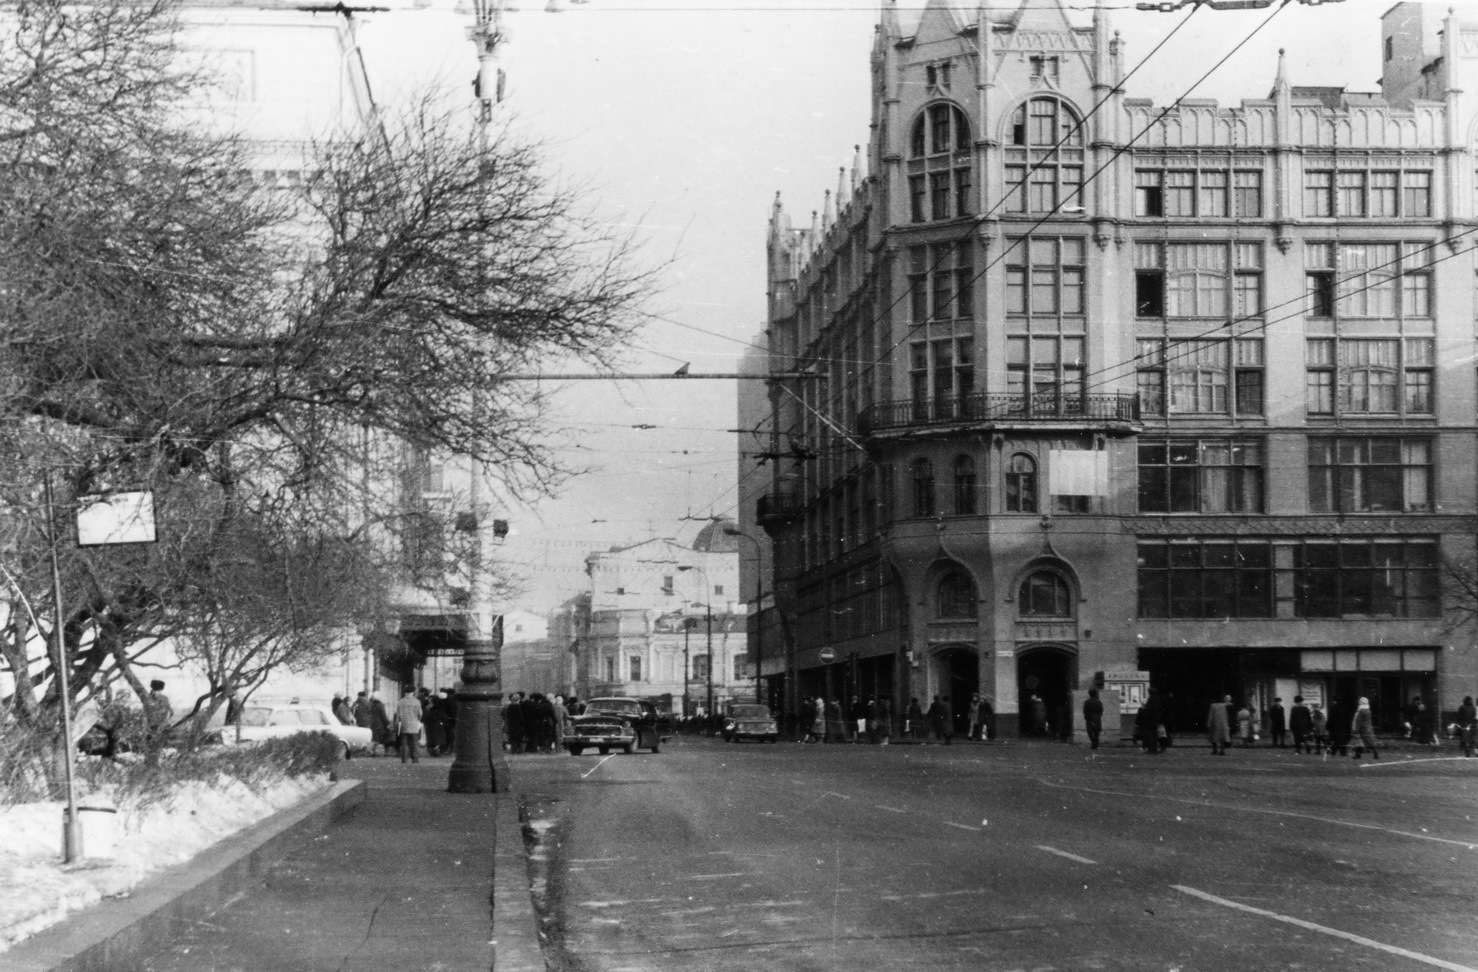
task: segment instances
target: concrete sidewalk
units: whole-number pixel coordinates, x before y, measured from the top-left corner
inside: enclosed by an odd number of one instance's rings
[[[364,780],[362,803],[335,819],[304,831],[264,872],[223,904],[213,900],[169,929],[112,951],[105,966],[63,961],[15,967],[47,972],[93,968],[147,972],[302,972],[406,969],[526,972],[544,969],[530,894],[516,795],[464,795],[445,792],[450,758],[423,758],[419,764],[404,765],[390,757],[341,763],[341,778]],[[86,926],[92,913],[123,902],[106,902],[69,920],[68,925]],[[187,903],[198,891],[178,883],[168,891]],[[14,951],[0,955],[0,969],[10,969]]]

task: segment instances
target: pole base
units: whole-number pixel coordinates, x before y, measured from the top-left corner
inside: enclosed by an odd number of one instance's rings
[[[505,793],[509,791],[509,776],[506,761],[499,759],[492,765],[460,766],[454,763],[449,772],[447,792],[468,794]]]

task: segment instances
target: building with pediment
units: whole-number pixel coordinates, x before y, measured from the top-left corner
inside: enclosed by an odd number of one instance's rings
[[[1027,0],[1014,7],[929,2],[911,25],[886,3],[872,53],[871,140],[819,212],[795,223],[777,198],[768,234],[768,353],[775,373],[813,372],[820,380],[774,377],[768,403],[772,479],[755,512],[774,544],[770,589],[795,632],[782,669],[765,672],[793,708],[803,696],[934,697],[993,698],[1001,733],[1067,734],[1085,688],[1120,685],[1125,716],[1149,683],[1165,693],[1172,725],[1199,727],[1211,700],[1227,694],[1263,713],[1274,698],[1371,699],[1380,728],[1395,731],[1413,697],[1448,714],[1478,686],[1473,618],[1450,576],[1473,576],[1475,517],[1475,194],[1478,25],[1441,6],[1399,2],[1380,21],[1385,74],[1376,93],[1299,86],[1280,60],[1254,95],[1232,106],[1192,97],[1159,105],[1124,89],[1125,52],[1104,7],[1084,16],[1052,0]],[[1032,695],[1046,703],[1048,726],[1030,718]]]

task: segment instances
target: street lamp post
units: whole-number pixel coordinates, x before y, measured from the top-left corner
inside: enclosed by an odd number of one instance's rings
[[[707,700],[706,717],[711,719],[713,715],[714,695],[713,679],[714,663],[712,644],[712,624],[711,591],[706,572],[703,568],[695,565],[679,565],[678,571],[697,571],[703,578],[705,598],[707,659]],[[687,687],[685,679],[685,697]]]
[[[754,544],[756,556],[756,601],[755,624],[755,694],[756,704],[764,704],[762,665],[762,655],[764,624],[763,613],[764,609],[763,594],[763,548],[757,539],[746,532],[735,527],[724,527],[724,534],[746,540]]]
[[[683,704],[683,719],[691,719],[691,707],[689,697],[690,664],[689,643],[690,633],[695,624],[695,619],[684,617],[683,621],[684,631],[684,663],[682,688]]]

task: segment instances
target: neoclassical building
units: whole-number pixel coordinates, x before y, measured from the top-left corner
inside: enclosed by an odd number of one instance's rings
[[[1126,46],[1102,9],[1080,25],[1054,0],[1025,0],[1017,10],[931,1],[908,30],[885,2],[872,58],[872,130],[855,169],[798,229],[777,198],[768,234],[770,483],[753,514],[772,539],[774,607],[791,625],[783,663],[764,667],[774,696],[848,695],[993,697],[1002,734],[1026,731],[1030,696],[1044,700],[1055,732],[1095,681],[1121,687],[1127,716],[1149,682],[1165,693],[1179,728],[1199,726],[1209,700],[1228,693],[1263,712],[1274,697],[1369,697],[1382,728],[1396,728],[1414,696],[1448,713],[1478,688],[1474,624],[1451,577],[1472,576],[1475,525],[1475,194],[1478,27],[1442,6],[1398,3],[1380,21],[1385,72],[1378,94],[1299,86],[1280,62],[1254,96],[1230,106],[1196,98],[1158,105],[1122,89]]]

